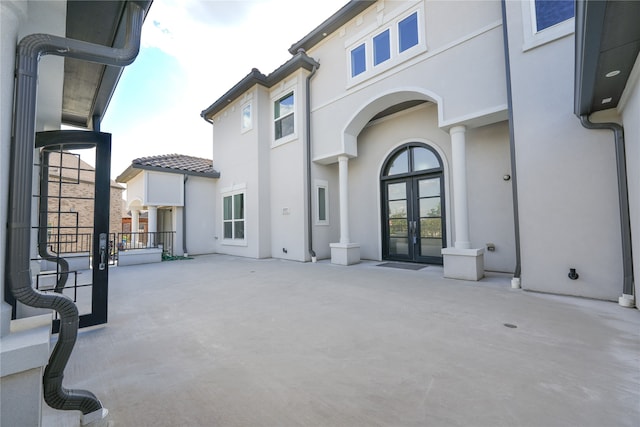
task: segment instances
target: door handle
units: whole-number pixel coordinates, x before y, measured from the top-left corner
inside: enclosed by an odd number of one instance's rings
[[[411,221],[411,231],[413,244],[416,244],[417,242],[417,238],[416,233],[417,225],[416,221]]]
[[[106,267],[106,262],[107,240],[107,234],[105,233],[100,233],[99,238],[99,256],[100,260],[99,265],[99,270],[104,270]]]

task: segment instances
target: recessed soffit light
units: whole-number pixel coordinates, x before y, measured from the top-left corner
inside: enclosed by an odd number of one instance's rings
[[[611,99],[613,98],[610,97],[602,99],[602,104],[606,104],[611,102],[613,100]]]
[[[605,77],[609,78],[612,77],[616,76],[620,74],[620,70],[614,70],[605,74]]]

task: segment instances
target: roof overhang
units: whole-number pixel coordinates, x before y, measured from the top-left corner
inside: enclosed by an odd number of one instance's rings
[[[321,41],[327,36],[337,30],[349,21],[365,10],[376,2],[376,0],[352,0],[344,6],[303,38],[299,41],[293,44],[288,50],[292,55],[297,53],[301,49],[307,51]]]
[[[256,68],[211,105],[201,112],[201,117],[208,121],[232,102],[254,86],[258,84],[268,88],[272,87],[278,83],[296,70],[301,68],[311,72],[314,67],[319,67],[319,63],[301,51],[296,54],[289,60],[267,76],[263,74]]]
[[[62,110],[62,124],[83,128],[94,129],[94,116],[99,122],[103,118],[114,92],[123,69],[119,67],[107,66],[65,57]],[[127,1],[75,1],[67,1],[66,37],[112,47],[123,46],[126,34],[126,18],[125,13]],[[138,1],[148,13],[152,0],[147,1]]]
[[[192,171],[181,169],[176,169],[154,166],[132,164],[125,169],[116,179],[115,181],[119,183],[126,183],[135,177],[143,171],[152,171],[156,172],[169,173],[210,178],[220,178],[220,173],[216,171],[210,172],[204,172]]]
[[[622,95],[640,50],[640,1],[576,0],[576,40],[574,113],[578,116],[588,115],[594,112],[616,107]]]

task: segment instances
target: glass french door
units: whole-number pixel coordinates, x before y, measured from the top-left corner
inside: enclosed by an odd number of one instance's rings
[[[441,163],[436,154],[427,147],[416,143],[395,151],[387,162],[382,178],[383,259],[413,262],[442,264],[441,249],[446,246],[444,213],[443,182]]]

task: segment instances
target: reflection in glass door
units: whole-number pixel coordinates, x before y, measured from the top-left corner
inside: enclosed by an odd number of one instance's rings
[[[382,175],[383,253],[384,259],[414,262],[442,264],[441,249],[446,246],[443,204],[443,193],[442,164],[437,154],[425,145],[415,143],[405,145],[394,151],[385,164]]]

